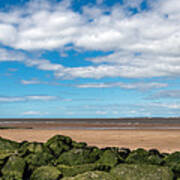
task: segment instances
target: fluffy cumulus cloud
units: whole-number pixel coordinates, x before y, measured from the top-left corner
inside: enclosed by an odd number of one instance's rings
[[[124,5],[127,7],[134,8],[138,8],[138,10],[143,2],[143,0],[124,0]]]
[[[0,38],[2,43],[6,45],[10,46],[16,49],[32,50],[39,49],[51,49],[63,47],[66,43],[71,43],[74,38],[79,30],[78,28],[83,25],[82,17],[77,13],[73,12],[72,10],[68,9],[68,3],[63,2],[55,4],[51,3],[47,1],[33,1],[27,4],[25,8],[20,10],[16,9],[7,13],[0,13]],[[11,36],[8,35],[11,34]]]
[[[20,60],[24,59],[24,63],[28,66],[34,66],[42,70],[54,71],[56,76],[62,78],[92,78],[115,77],[142,78],[169,76],[180,76],[180,53],[179,49],[180,45],[180,2],[176,0],[165,0],[149,1],[149,8],[145,10],[140,10],[142,0],[135,1],[129,0],[122,5],[118,5],[111,7],[107,7],[101,6],[102,1],[97,1],[98,5],[82,7],[82,13],[73,11],[71,7],[70,1],[63,1],[54,4],[49,1],[33,1],[25,5],[26,7],[20,9],[16,8],[7,12],[0,12],[0,43],[6,46],[19,50],[31,51],[36,50],[65,50],[67,45],[71,45],[73,49],[80,48],[85,51],[87,50],[108,52],[112,51],[113,53],[107,56],[87,59],[93,63],[91,66],[75,67],[65,67],[60,64],[53,64],[47,60],[27,60],[23,58],[21,54],[15,56],[7,54],[2,49],[0,55],[0,61],[7,60]],[[127,7],[130,7],[139,9],[138,13],[130,12]]]
[[[23,61],[25,59],[25,55],[23,53],[12,50],[7,50],[4,48],[0,48],[0,62],[5,61]]]

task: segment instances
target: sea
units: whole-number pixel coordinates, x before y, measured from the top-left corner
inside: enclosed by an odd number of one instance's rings
[[[98,118],[94,119],[81,118],[79,119],[61,119],[63,118],[55,119],[49,119],[45,118],[35,119],[4,119],[0,119],[0,127],[18,127],[18,126],[22,127],[22,124],[25,128],[26,126],[28,127],[32,126],[32,128],[36,128],[57,129],[79,129],[100,130],[123,130],[144,129],[175,129],[180,129],[180,119],[179,117],[175,118],[148,118],[144,117],[146,118],[106,118],[102,119]]]

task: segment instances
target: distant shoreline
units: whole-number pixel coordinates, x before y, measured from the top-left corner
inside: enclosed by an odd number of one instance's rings
[[[56,130],[65,129],[73,129],[92,130],[123,130],[144,129],[144,130],[148,129],[152,130],[173,129],[180,130],[180,118],[147,118],[142,119],[134,118],[130,119],[128,118],[125,118],[121,119],[0,119],[0,129],[8,129],[6,128],[12,129],[16,128],[21,129],[52,129]]]

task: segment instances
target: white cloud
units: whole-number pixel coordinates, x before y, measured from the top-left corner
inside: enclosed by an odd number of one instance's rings
[[[0,48],[0,62],[7,61],[23,61],[25,59],[25,55],[24,54],[17,51],[4,49],[5,48]]]
[[[126,83],[119,82],[115,83],[96,83],[82,84],[76,85],[76,87],[81,88],[106,88],[119,87],[125,89],[135,89],[146,90],[154,88],[163,88],[168,86],[168,84],[162,83],[158,83],[154,82],[146,83],[141,82],[137,83]]]
[[[26,96],[26,99],[29,100],[39,100],[44,101],[55,100],[59,97],[53,96]]]
[[[102,4],[104,0],[96,0],[96,2],[98,5]]]
[[[163,90],[161,91],[156,93],[152,95],[153,96],[149,98],[157,99],[158,97],[158,99],[161,98],[168,98],[179,99],[180,97],[180,90]]]
[[[41,82],[37,80],[21,80],[21,83],[25,85],[38,84],[42,83]]]
[[[159,0],[154,2],[148,1],[152,8],[145,11],[141,11],[136,14],[132,14],[127,10],[127,6],[139,8],[142,0],[135,0],[137,1],[128,0],[123,6],[117,5],[111,8],[95,6],[91,7],[87,6],[83,8],[83,13],[81,14],[70,9],[70,1],[64,1],[54,4],[49,1],[33,1],[25,6],[25,8],[19,9],[14,8],[12,11],[0,12],[0,42],[5,45],[17,49],[21,49],[29,51],[34,50],[59,50],[63,52],[66,48],[66,44],[71,44],[74,49],[80,48],[87,50],[114,51],[112,55],[87,60],[98,64],[85,67],[65,67],[60,64],[54,64],[47,60],[33,60],[25,59],[20,55],[4,52],[6,50],[1,50],[0,55],[0,61],[5,61],[10,60],[14,61],[21,60],[28,66],[34,66],[41,70],[54,71],[56,76],[62,78],[92,78],[115,77],[142,78],[154,77],[173,76],[175,77],[180,75],[180,53],[179,49],[180,45],[180,10],[179,12],[180,2],[176,0]],[[108,10],[110,14],[103,14]]]
[[[126,7],[137,8],[139,9],[141,4],[144,0],[125,0],[124,3],[124,4]]]
[[[0,97],[0,102],[15,102],[24,101],[25,100],[24,97]]]
[[[105,115],[109,113],[106,111],[96,111],[95,113],[98,115]]]
[[[63,69],[63,66],[59,64],[54,64],[52,63],[48,60],[33,60],[29,59],[24,62],[27,66],[33,67],[31,66],[36,66],[38,69],[43,70],[51,71],[55,71]]]
[[[172,110],[176,110],[180,109],[180,104],[178,103],[151,103],[151,106],[153,106],[157,108],[157,107],[162,108],[171,109]]]
[[[4,103],[8,102],[7,103],[12,102],[16,102],[31,101],[46,101],[55,100],[59,98],[55,96],[28,96],[16,97],[10,96],[2,97],[4,96],[0,97],[0,102],[6,102]]]
[[[33,115],[47,115],[49,113],[45,112],[47,113],[43,113],[39,111],[27,111],[25,112],[24,112],[21,114],[26,116]]]
[[[3,43],[12,47],[28,50],[37,49],[46,49],[63,48],[66,44],[70,43],[83,48],[95,50],[119,50],[142,51],[157,52],[161,51],[166,52],[166,50],[174,49],[174,51],[178,52],[179,38],[179,26],[176,22],[164,17],[165,13],[180,15],[178,7],[180,6],[177,0],[173,0],[173,4],[170,0],[160,1],[160,0],[153,4],[152,10],[140,12],[140,13],[130,16],[127,15],[127,10],[124,9],[123,6],[117,5],[112,8],[109,15],[104,15],[103,13],[106,9],[95,7],[97,6],[91,7],[92,14],[93,18],[93,22],[89,22],[89,17],[70,10],[67,4],[64,8],[62,3],[55,3],[55,4],[42,1],[37,3],[34,1],[24,10],[13,10],[15,11],[1,13],[2,17],[6,17],[8,20],[0,18],[1,24],[1,31],[2,38],[0,38]],[[142,0],[133,1],[129,0],[124,4],[125,8],[127,5],[132,6],[140,6]],[[13,36],[5,36],[7,35],[4,33],[13,34]],[[88,6],[83,13],[87,14]],[[15,22],[17,26],[13,26]],[[9,37],[13,37],[13,39],[9,39]],[[10,16],[15,16],[14,19]],[[159,7],[161,4],[162,8]]]
[[[4,44],[5,44],[9,45],[15,41],[16,41],[17,31],[16,33],[16,29],[13,25],[7,24],[1,24],[1,21],[0,23],[0,41]]]
[[[78,27],[83,23],[83,19],[79,14],[72,11],[68,9],[68,5],[64,6],[66,2],[54,4],[46,1],[32,1],[24,10],[14,9],[16,10],[6,13],[1,13],[2,17],[7,17],[7,21],[1,18],[0,19],[0,23],[2,20],[2,24],[0,24],[1,34],[0,38],[2,42],[6,45],[12,46],[17,49],[31,50],[40,49],[52,49],[62,47],[66,44],[72,42],[72,40],[78,31]],[[13,15],[17,18],[11,19],[13,18],[9,18]],[[10,39],[6,37],[14,37]],[[6,35],[11,33],[11,36]],[[16,26],[13,25],[16,24]]]

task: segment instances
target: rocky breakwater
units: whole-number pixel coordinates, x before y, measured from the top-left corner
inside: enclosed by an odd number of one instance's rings
[[[180,179],[180,152],[175,152],[171,154],[161,153],[158,150],[152,149],[148,151],[143,149],[132,150],[125,148],[108,147],[103,149],[96,147],[89,146],[83,142],[75,142],[69,137],[58,135],[56,135],[44,143],[34,142],[29,142],[25,141],[20,143],[1,138],[0,139],[0,180],[131,180],[173,180]]]

